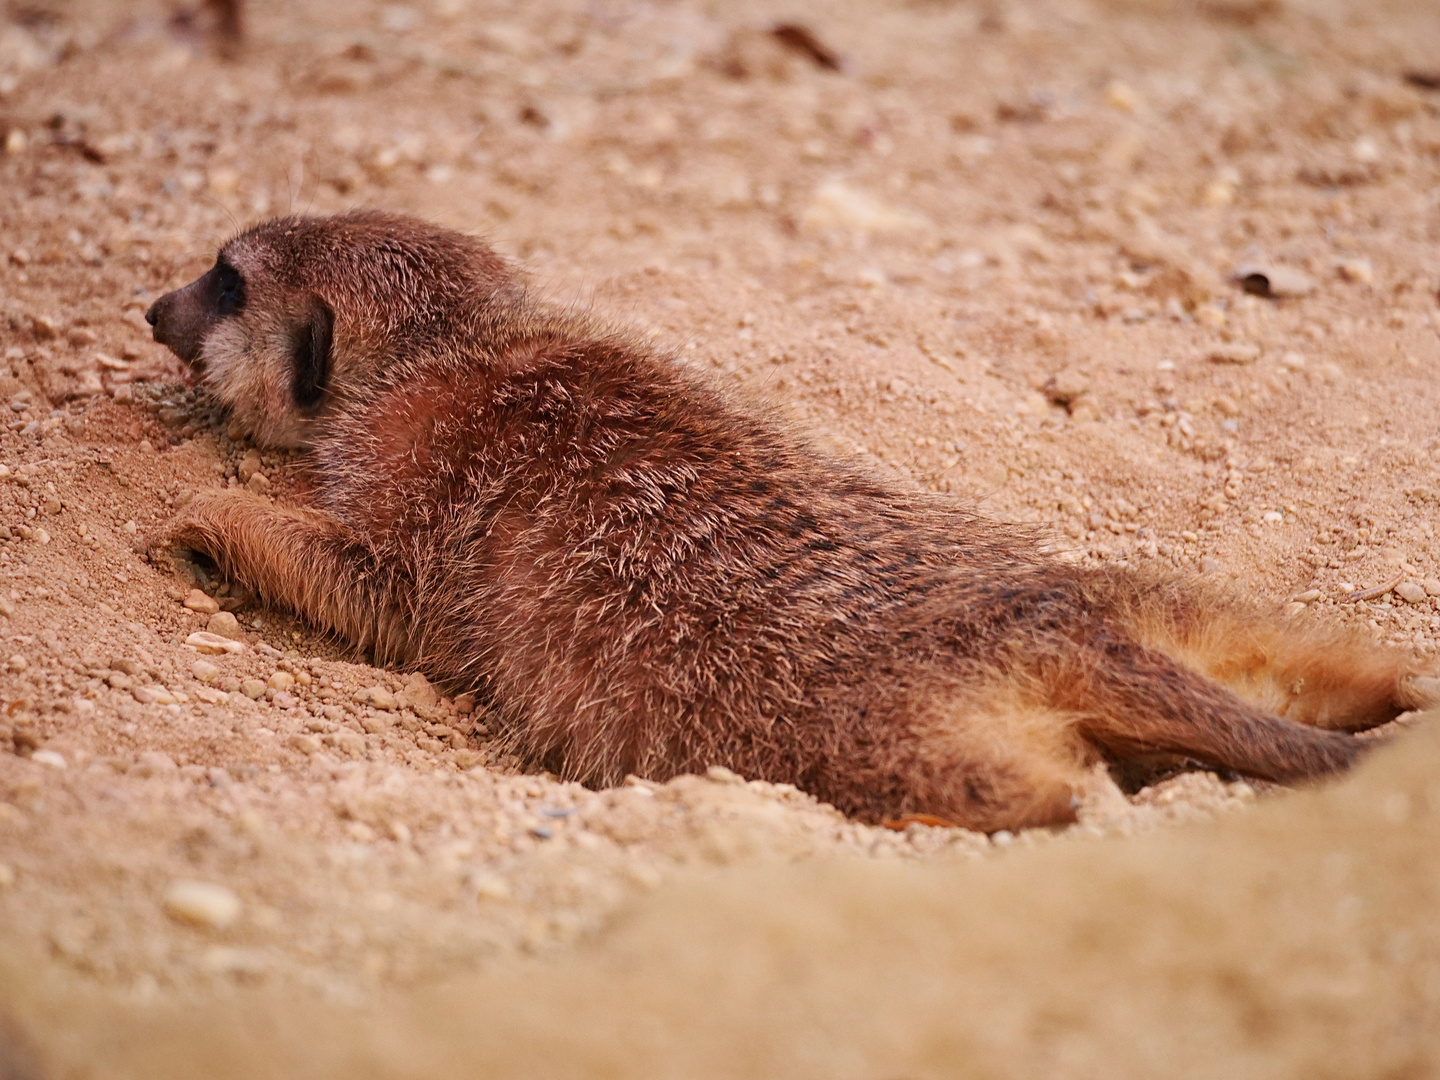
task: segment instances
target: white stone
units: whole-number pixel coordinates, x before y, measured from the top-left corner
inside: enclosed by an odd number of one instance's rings
[[[241,642],[228,639],[207,631],[198,631],[189,635],[186,639],[185,644],[203,654],[211,655],[238,654],[245,652],[245,645]]]
[[[1393,591],[1396,596],[1409,603],[1418,604],[1427,600],[1427,592],[1422,584],[1412,581],[1405,581],[1396,586]]]
[[[837,179],[830,179],[821,184],[802,213],[800,223],[802,230],[813,233],[837,231],[870,234],[889,234],[911,232],[925,227],[926,219],[910,211],[886,205],[867,193],[849,187]]]
[[[164,909],[172,919],[211,929],[224,929],[234,923],[242,912],[242,903],[233,891],[221,885],[190,880],[181,880],[173,883],[166,890],[163,900]]]
[[[357,691],[353,698],[358,702],[371,705],[375,708],[390,711],[397,709],[399,705],[397,698],[389,690],[382,686],[377,685]]]
[[[205,614],[213,614],[219,611],[219,603],[199,589],[191,589],[183,601],[183,605],[188,609]]]

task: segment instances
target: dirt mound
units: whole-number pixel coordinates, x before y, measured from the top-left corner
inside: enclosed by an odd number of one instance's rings
[[[272,993],[242,993],[222,1004],[126,1005],[92,992],[29,983],[19,997],[59,1076],[103,1058],[110,1076],[505,1076],[844,1077],[1209,1076],[1232,1071],[1259,1077],[1427,1076],[1440,1062],[1440,934],[1431,915],[1440,896],[1431,854],[1440,838],[1440,715],[1335,787],[1290,796],[1235,819],[1133,840],[1063,843],[976,865],[873,864],[833,859],[692,873],[624,910],[586,944],[552,958],[511,961],[407,995],[381,993],[360,1008],[327,1006]],[[23,977],[8,971],[12,995]]]

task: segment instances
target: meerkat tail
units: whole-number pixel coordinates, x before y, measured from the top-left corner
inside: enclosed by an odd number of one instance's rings
[[[1158,652],[1122,639],[1094,642],[1084,665],[1066,672],[1056,698],[1080,716],[1079,733],[1112,757],[1122,761],[1160,753],[1174,754],[1253,777],[1273,781],[1294,781],[1331,774],[1352,765],[1363,745],[1348,733],[1326,730],[1264,712],[1228,690]]]
[[[1263,712],[1323,728],[1354,733],[1386,723],[1422,700],[1413,683],[1427,671],[1409,651],[1382,645],[1355,628],[1315,625],[1278,618],[1273,613],[1244,606],[1228,593],[1193,582],[1116,578],[1105,580],[1107,612],[1125,625],[1130,639],[1164,653],[1202,675],[1221,684]]]
[[[370,552],[331,517],[319,511],[277,507],[257,497],[198,497],[187,510],[185,524],[173,534],[173,539],[213,558],[223,573],[245,584],[266,601],[288,608],[308,622],[339,635],[380,658],[403,660],[412,652],[395,584],[375,562]]]

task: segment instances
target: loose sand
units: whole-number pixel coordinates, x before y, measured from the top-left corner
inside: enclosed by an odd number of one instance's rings
[[[0,661],[0,1003],[0,1077],[26,1076],[25,1054],[54,1076],[1153,1076],[1428,1076],[1440,1073],[1440,741],[1417,731],[1328,789],[1292,794],[1196,772],[1126,797],[1099,777],[1076,828],[990,838],[954,829],[859,827],[799,792],[722,775],[593,792],[522,771],[491,748],[484,716],[236,594],[195,566],[162,576],[132,546],[198,487],[250,481],[280,500],[300,497],[293,460],[233,442],[142,323],[148,302],[203,270],[236,225],[277,213],[381,205],[488,235],[558,301],[591,304],[789,416],[818,443],[912,485],[955,493],[1005,520],[1042,523],[1061,558],[1157,564],[1224,579],[1302,620],[1358,622],[1433,659],[1440,650],[1440,25],[1430,4],[1307,0],[1029,0],[907,4],[494,3],[249,5],[247,42],[230,62],[148,4],[49,1],[0,9]],[[202,656],[184,643],[211,618],[183,605],[196,587],[237,616],[242,653]],[[1341,603],[1347,592],[1391,585],[1371,601]]]

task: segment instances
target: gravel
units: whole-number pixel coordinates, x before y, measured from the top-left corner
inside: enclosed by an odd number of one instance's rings
[[[211,930],[223,930],[234,924],[241,914],[243,906],[237,895],[226,886],[191,880],[181,880],[173,883],[165,889],[162,903],[166,914],[175,920]]]

